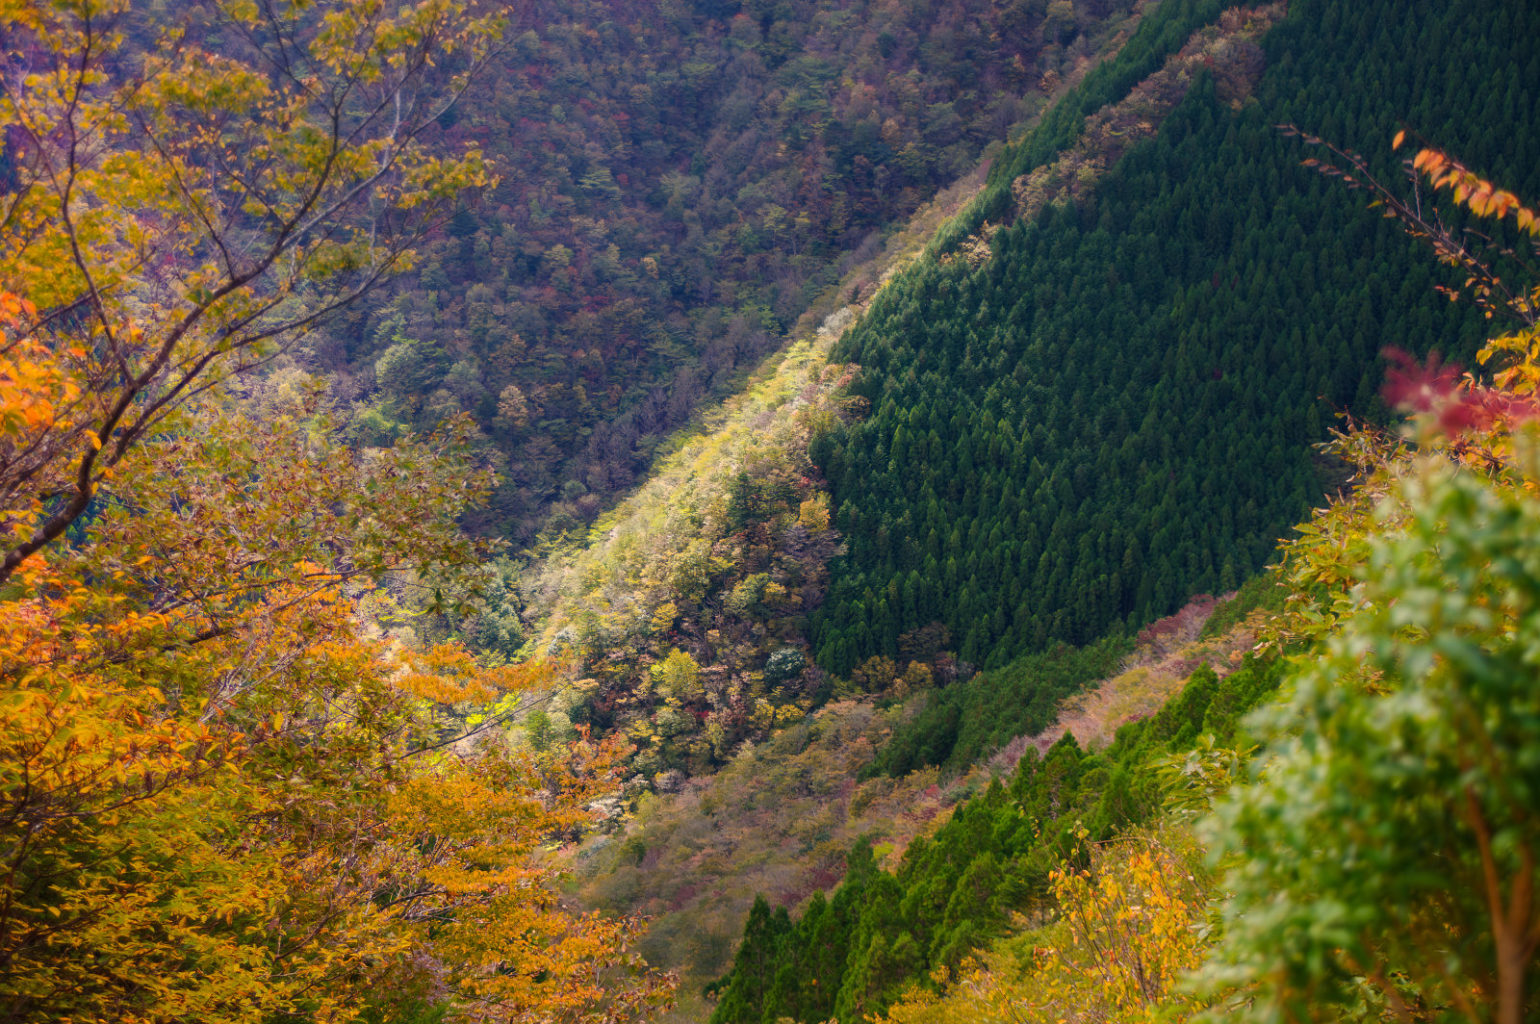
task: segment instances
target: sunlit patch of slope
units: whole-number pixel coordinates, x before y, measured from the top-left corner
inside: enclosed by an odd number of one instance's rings
[[[544,641],[551,653],[573,655],[582,664],[581,702],[569,706],[574,719],[604,729],[627,728],[639,747],[637,766],[648,776],[676,769],[697,773],[724,761],[740,741],[801,717],[820,677],[809,672],[801,638],[807,609],[822,598],[828,558],[838,544],[818,476],[806,456],[806,439],[817,424],[841,415],[840,371],[823,362],[838,320],[813,339],[795,344],[757,384],[727,406],[717,427],[687,442],[637,494],[595,526],[595,543],[553,563],[539,581],[534,604],[549,608]]]
[[[805,651],[806,615],[823,596],[829,557],[839,548],[822,479],[807,454],[810,437],[853,411],[843,390],[850,368],[828,365],[827,354],[840,333],[859,318],[867,303],[981,187],[982,168],[936,197],[890,238],[881,253],[861,263],[798,325],[800,338],[765,364],[741,394],[705,415],[696,427],[682,434],[649,481],[593,526],[584,542],[549,555],[527,584],[531,611],[543,623],[536,648],[576,663],[575,683],[558,694],[541,728],[558,736],[573,724],[629,731],[638,748],[636,765],[644,781],[675,785],[680,774],[697,774],[725,763],[739,743],[793,722],[833,689]]]

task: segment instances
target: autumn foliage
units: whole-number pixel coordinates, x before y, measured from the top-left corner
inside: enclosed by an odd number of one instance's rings
[[[583,806],[606,790],[616,751],[584,745],[541,759],[510,753],[489,726],[467,727],[463,710],[544,682],[540,666],[486,670],[455,648],[415,651],[373,631],[358,615],[358,596],[407,564],[456,564],[467,556],[451,514],[478,486],[449,455],[410,444],[360,457],[329,442],[317,417],[278,417],[260,427],[226,401],[185,411],[178,432],[138,447],[123,464],[132,486],[116,486],[77,544],[28,558],[6,588],[0,624],[0,678],[6,710],[0,730],[5,898],[0,914],[1,1002],[11,1020],[256,1020],[279,1011],[344,1021],[372,1002],[452,999],[469,1014],[497,1020],[581,1010],[652,990],[600,985],[599,972],[624,960],[633,924],[572,917],[559,906],[540,848],[587,820]]]
[[[1054,924],[1024,931],[1018,938],[968,960],[955,971],[938,971],[932,980],[944,984],[941,995],[927,987],[913,987],[882,1019],[889,1024],[992,1024],[1035,1019],[1077,1024],[1188,1019],[1199,1006],[1179,988],[1185,974],[1201,963],[1208,947],[1203,928],[1212,881],[1201,866],[1201,853],[1187,830],[1169,829],[1130,835],[1120,842],[1094,846],[1084,866],[1066,864],[1052,873],[1051,891],[1060,917]]]
[[[352,451],[338,441],[324,387],[266,385],[238,375],[384,273],[409,261],[414,220],[484,175],[475,153],[445,159],[418,139],[434,107],[398,103],[427,81],[436,55],[466,71],[487,49],[495,25],[455,3],[433,1],[389,13],[373,3],[229,5],[214,20],[147,41],[124,4],[0,4],[0,31],[34,72],[6,79],[0,101],[17,188],[6,196],[0,243],[0,1018],[17,1021],[225,1021],[394,1019],[433,1008],[475,1020],[623,1020],[667,998],[668,985],[627,953],[637,923],[577,915],[561,904],[546,851],[587,821],[585,806],[610,787],[618,749],[584,742],[539,757],[509,748],[496,715],[470,726],[471,710],[499,701],[505,713],[549,675],[542,663],[489,669],[455,646],[430,647],[377,627],[371,612],[472,569],[483,553],[459,533],[455,516],[486,493],[491,477],[466,462],[462,424],[384,449]],[[201,45],[224,31],[218,54]]]

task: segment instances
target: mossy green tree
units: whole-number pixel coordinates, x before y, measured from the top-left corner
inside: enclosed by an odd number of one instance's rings
[[[1305,620],[1324,636],[1321,652],[1300,663],[1289,698],[1263,716],[1272,739],[1250,782],[1219,806],[1215,818],[1217,846],[1231,858],[1225,940],[1210,972],[1213,983],[1236,986],[1238,1009],[1256,1020],[1317,1019],[1343,1005],[1402,1020],[1452,1019],[1517,1024],[1540,1017],[1540,999],[1533,985],[1540,932],[1540,692],[1534,685],[1540,656],[1540,443],[1534,292],[1500,292],[1476,274],[1477,301],[1516,312],[1521,328],[1489,345],[1483,355],[1502,390],[1408,361],[1386,389],[1414,413],[1415,456],[1362,434],[1344,439],[1374,471],[1355,498],[1319,513],[1291,549],[1294,582],[1315,598]],[[1540,234],[1535,214],[1446,158],[1425,150],[1414,165],[1476,213],[1514,219],[1521,232]],[[1463,245],[1414,222],[1450,263],[1468,260]]]
[[[1407,1020],[1432,1007],[1447,1007],[1463,1019],[1518,1024],[1540,1011],[1531,983],[1540,930],[1536,893],[1540,875],[1540,693],[1534,686],[1540,655],[1540,504],[1530,493],[1431,461],[1420,465],[1394,492],[1413,509],[1403,525],[1374,536],[1355,591],[1358,605],[1327,644],[1326,654],[1298,675],[1292,698],[1267,713],[1275,738],[1254,782],[1224,804],[1218,817],[1222,847],[1235,855],[1224,962],[1215,973],[1259,993],[1253,1011],[1311,1020],[1321,1005],[1357,1001],[1364,985]],[[1529,438],[1523,458],[1529,480],[1540,479],[1540,453]],[[1403,505],[1392,501],[1379,515],[1399,518]]]

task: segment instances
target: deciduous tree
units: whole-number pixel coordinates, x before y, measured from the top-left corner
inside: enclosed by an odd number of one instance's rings
[[[1540,782],[1535,751],[1540,743],[1540,710],[1534,683],[1540,620],[1540,567],[1533,540],[1540,528],[1540,438],[1533,389],[1537,359],[1532,290],[1508,290],[1485,266],[1469,282],[1483,303],[1507,305],[1522,326],[1488,345],[1483,355],[1503,389],[1403,357],[1386,390],[1414,418],[1405,443],[1356,433],[1340,445],[1370,472],[1367,488],[1317,515],[1288,553],[1295,581],[1312,599],[1306,629],[1321,634],[1324,650],[1299,665],[1290,698],[1264,718],[1272,741],[1252,780],[1219,808],[1216,838],[1233,859],[1225,941],[1211,977],[1239,989],[1236,1008],[1258,1019],[1317,1020],[1344,1004],[1377,1007],[1401,1020],[1452,1019],[1520,1024],[1540,1009],[1532,978],[1540,939]],[[1514,218],[1525,234],[1540,234],[1540,224],[1522,204],[1437,152],[1423,151],[1413,166],[1478,214]],[[1389,205],[1448,260],[1473,267],[1477,258],[1403,203]],[[1382,190],[1348,154],[1359,181]]]
[[[0,119],[16,181],[0,203],[0,286],[29,300],[9,329],[8,347],[46,376],[33,381],[48,403],[12,427],[0,449],[0,583],[84,516],[102,483],[175,407],[228,375],[250,367],[411,259],[411,243],[456,193],[492,180],[476,149],[446,155],[427,145],[426,134],[485,59],[496,37],[498,19],[473,12],[464,0],[429,0],[399,8],[377,3],[226,2],[207,23],[191,16],[178,27],[146,24],[126,0],[7,0],[0,8],[9,71],[0,84]]]

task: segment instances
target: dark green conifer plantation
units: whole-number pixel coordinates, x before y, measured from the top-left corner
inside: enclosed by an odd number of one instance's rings
[[[1448,277],[1358,197],[1299,164],[1311,151],[1275,127],[1282,123],[1389,156],[1389,139],[1401,124],[1469,158],[1479,170],[1531,193],[1540,190],[1540,133],[1536,133],[1532,40],[1540,35],[1540,8],[1491,0],[1452,4],[1300,0],[1264,41],[1267,68],[1252,98],[1233,108],[1202,76],[1154,139],[1130,150],[1082,205],[1055,205],[994,235],[990,260],[929,258],[884,293],[834,355],[863,367],[855,390],[872,404],[870,417],[814,445],[833,490],[838,526],[851,541],[812,629],[820,661],[841,674],[871,655],[897,656],[907,633],[940,621],[966,661],[996,666],[1060,640],[1077,645],[1169,613],[1195,592],[1229,589],[1257,569],[1328,483],[1309,449],[1342,408],[1373,415],[1383,347],[1423,350],[1435,338],[1448,356],[1468,361],[1485,323],[1474,310],[1445,302],[1434,289]],[[1053,119],[1000,162],[1015,174],[1050,155],[1074,134]],[[1001,172],[985,201],[951,238],[1010,206],[1008,172]],[[1508,131],[1492,133],[1468,110],[1512,110]],[[1123,57],[1086,86],[1132,82]],[[1144,28],[1160,30],[1162,7]],[[1149,66],[1148,41],[1135,56]]]

